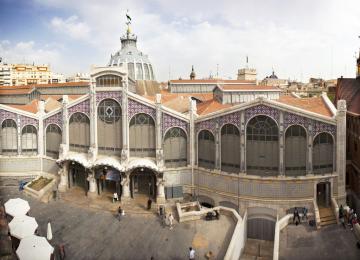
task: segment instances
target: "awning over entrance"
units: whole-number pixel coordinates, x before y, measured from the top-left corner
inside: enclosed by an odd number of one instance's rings
[[[87,155],[82,153],[77,153],[69,152],[66,156],[57,160],[56,162],[60,164],[61,163],[65,161],[74,161],[80,164],[86,168],[91,168],[91,164],[88,162]]]
[[[101,166],[109,166],[121,172],[125,172],[123,171],[125,170],[123,166],[118,159],[111,157],[100,157],[102,158],[98,158],[92,165],[92,167]]]
[[[136,168],[147,168],[152,170],[156,172],[158,171],[158,168],[156,164],[153,160],[142,158],[136,158],[129,161],[127,168],[128,171],[132,170]]]

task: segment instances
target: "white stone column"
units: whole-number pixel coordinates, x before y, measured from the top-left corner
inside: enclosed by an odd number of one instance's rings
[[[164,182],[163,178],[157,178],[157,183],[156,181],[157,189],[157,194],[156,201],[158,204],[161,203],[165,203],[165,192],[164,188],[165,180]]]
[[[215,169],[220,170],[221,168],[221,156],[220,137],[220,127],[218,123],[216,123],[215,134],[214,132],[215,148]]]
[[[69,161],[65,161],[63,164],[63,168],[61,168],[59,172],[60,178],[60,182],[58,187],[59,191],[63,192],[67,190],[68,188],[68,181],[69,167],[70,163]]]
[[[338,177],[338,204],[346,205],[346,109],[347,111],[346,104],[346,100],[339,100],[337,103],[337,109],[336,120],[337,124],[336,135],[336,170]]]
[[[22,151],[21,153],[21,146],[22,148],[21,143],[21,122],[20,115],[17,114],[17,119],[16,117],[17,125],[17,147],[18,155],[21,155]]]
[[[96,194],[97,190],[96,180],[95,178],[95,174],[94,170],[92,170],[90,175],[88,176],[89,186],[89,193]]]
[[[240,114],[240,172],[243,172],[241,173],[246,174],[246,151],[245,147],[246,143],[245,128],[245,115],[244,111],[241,111]]]
[[[313,173],[313,165],[312,161],[313,157],[313,132],[312,127],[313,126],[309,125],[307,139],[307,159],[306,161],[307,175],[312,175]]]
[[[156,94],[156,102],[155,100],[156,108],[156,119],[155,130],[156,154],[156,160],[157,166],[161,169],[164,165],[164,160],[162,144],[162,115],[161,94]]]
[[[127,80],[123,80],[122,83],[123,88],[122,91],[122,98],[121,102],[122,114],[122,150],[121,159],[122,163],[127,163],[130,154],[129,151],[129,130],[128,109],[128,84]]]
[[[121,182],[122,188],[122,192],[121,196],[122,200],[125,200],[130,198],[131,197],[130,190],[130,178],[128,174],[127,173]]]
[[[44,120],[43,118],[45,114],[45,105],[44,101],[40,101],[38,104],[38,114],[39,118],[38,129],[38,153],[40,157],[44,156],[45,144],[44,140],[46,137],[46,135],[44,133]]]
[[[285,175],[285,171],[284,152],[285,140],[284,129],[284,116],[282,111],[280,111],[280,115],[279,130],[279,174],[280,176],[284,176]]]
[[[191,183],[194,192],[195,188],[194,185],[194,169],[196,162],[196,151],[197,153],[196,146],[196,136],[195,121],[197,114],[196,100],[192,100],[189,96],[189,112],[190,124],[188,136],[189,140],[189,163],[191,167],[192,178]]]
[[[69,102],[68,97],[67,95],[63,95],[62,108],[62,116],[63,120],[62,129],[62,142],[60,146],[60,152],[59,157],[61,158],[65,157],[69,150],[69,130],[68,126],[69,118],[67,106]]]
[[[88,152],[89,158],[89,160],[94,161],[96,160],[97,155],[98,151],[97,136],[97,117],[96,100],[95,85],[95,81],[94,83],[92,78],[90,84],[90,147]]]

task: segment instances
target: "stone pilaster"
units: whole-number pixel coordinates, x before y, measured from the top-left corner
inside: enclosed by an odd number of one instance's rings
[[[69,119],[67,106],[69,102],[68,97],[67,95],[63,95],[62,108],[63,123],[62,128],[62,142],[60,146],[60,148],[59,157],[61,158],[65,157],[69,150],[69,126],[68,128],[69,123]]]
[[[215,134],[214,138],[215,140],[215,169],[220,170],[221,168],[221,152],[220,139],[221,141],[220,134],[220,127],[218,123],[216,123]]]
[[[338,177],[338,204],[346,205],[346,182],[345,184],[346,176],[346,109],[347,111],[346,104],[346,100],[339,100],[337,103],[337,109],[336,120],[337,124],[336,137],[336,170]]]
[[[58,174],[60,175],[60,182],[58,187],[59,191],[65,192],[68,188],[68,182],[69,176],[68,178],[69,172],[70,161],[66,161],[63,163],[63,167],[60,169]]]
[[[122,200],[125,200],[130,199],[131,196],[130,191],[130,178],[128,174],[125,174],[125,177],[123,178],[121,182],[122,188],[122,192],[121,196]]]
[[[94,194],[98,193],[97,192],[97,188],[95,176],[95,171],[93,170],[91,170],[91,175],[90,173],[88,177],[89,187],[89,193]]]
[[[313,130],[311,125],[309,125],[307,139],[307,158],[306,163],[307,175],[312,175],[313,173],[313,162],[312,164],[313,158]]]
[[[284,148],[285,144],[284,125],[284,116],[282,111],[280,111],[279,133],[279,174],[280,176],[284,176],[285,175]]]
[[[89,158],[89,160],[94,161],[96,160],[97,155],[98,151],[97,132],[97,113],[96,100],[95,85],[95,81],[94,83],[92,78],[91,80],[90,85],[90,119],[91,117],[90,124],[90,147],[88,152]]]
[[[155,133],[156,151],[156,161],[157,165],[160,169],[163,168],[164,164],[164,159],[162,145],[162,115],[161,94],[156,94],[156,102],[155,100],[156,106],[156,120],[155,129],[156,135]]]
[[[189,133],[188,138],[190,139],[189,142],[189,163],[191,167],[191,171],[192,175],[191,184],[194,191],[194,169],[196,162],[196,141],[195,143],[196,137],[196,133],[195,124],[194,122],[197,116],[197,112],[196,101],[191,99],[189,96],[189,115],[190,119],[189,128]]]
[[[156,183],[157,187],[157,193],[156,202],[159,204],[165,203],[165,191],[164,186],[165,182],[162,178],[158,178]]]
[[[129,130],[128,109],[128,81],[123,79],[122,84],[123,88],[122,93],[122,98],[121,102],[122,110],[122,150],[121,159],[122,163],[126,163],[128,160],[130,152],[129,149]]]
[[[44,133],[44,118],[43,120],[45,113],[45,105],[44,101],[40,101],[38,104],[38,114],[39,118],[38,125],[38,152],[39,156],[44,156],[45,144],[46,135]]]
[[[245,130],[245,115],[244,111],[241,111],[240,118],[240,158],[240,172],[245,174],[246,172],[246,152],[245,145],[246,141]]]
[[[22,141],[21,143],[21,122],[20,115],[17,114],[16,116],[17,126],[17,147],[18,155],[21,155],[22,152],[21,149],[22,146],[21,145]]]

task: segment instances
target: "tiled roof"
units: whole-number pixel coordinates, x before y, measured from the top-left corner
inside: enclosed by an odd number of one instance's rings
[[[63,97],[63,95],[40,95],[40,99],[45,101],[46,100],[49,98],[51,98],[58,101],[62,99]],[[79,98],[83,96],[84,95],[68,95],[69,100],[71,101]]]
[[[27,86],[39,88],[56,87],[64,87],[85,86],[89,86],[90,83],[88,82],[68,82],[64,83],[60,83],[44,84],[39,84],[29,85]],[[21,87],[23,86],[16,86],[16,88]]]
[[[207,100],[207,101],[197,104],[197,114],[200,115],[204,115],[218,111],[232,106],[234,105],[230,104],[222,104],[215,100]]]
[[[249,91],[264,90],[276,90],[281,91],[280,89],[274,86],[255,85],[251,84],[219,84],[218,86],[223,90],[230,90],[237,91],[237,90],[242,91],[251,90]]]
[[[211,83],[214,84],[240,84],[242,83],[247,84],[245,83],[252,84],[250,83],[256,84],[256,81],[246,80],[231,80],[213,79],[196,79],[192,80],[188,79],[183,79],[185,80],[170,80],[170,83],[173,84],[191,84],[189,83],[198,84],[202,84],[200,83],[207,84]]]
[[[360,115],[360,78],[357,79],[353,78],[339,78],[336,90],[335,105],[336,105],[337,100],[342,100],[340,99],[346,100],[347,106],[347,110],[352,113],[359,115]]]
[[[332,117],[333,115],[331,111],[325,102],[322,97],[302,98],[298,98],[291,96],[282,95],[278,100],[274,100],[277,102],[283,103],[289,105],[306,110],[310,112],[316,113],[325,116]]]
[[[38,101],[39,100],[35,99],[34,100],[29,103],[30,104],[22,105],[8,105],[8,106],[22,110],[28,112],[35,114],[38,112]]]
[[[10,89],[6,89],[0,88],[0,95],[24,95],[29,94],[35,89],[28,87],[30,88],[22,88],[16,89],[18,88]]]

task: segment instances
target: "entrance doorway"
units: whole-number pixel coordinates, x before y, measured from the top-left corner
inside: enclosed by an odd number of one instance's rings
[[[137,195],[147,196],[150,198],[155,198],[156,190],[156,177],[153,171],[147,168],[137,168],[130,174],[131,194],[132,198],[139,196]]]
[[[319,208],[326,208],[330,207],[331,193],[331,187],[330,182],[322,182],[317,184],[317,203]]]
[[[109,193],[111,198],[116,191],[120,199],[122,191],[121,184],[121,173],[117,170],[111,167],[103,166],[105,167],[100,167],[95,170],[95,175],[98,193],[99,195],[104,192]]]
[[[87,173],[85,167],[80,164],[76,162],[71,162],[69,167],[69,171],[68,180],[69,188],[74,187],[72,186],[77,186],[83,188],[87,193],[88,188]]]

